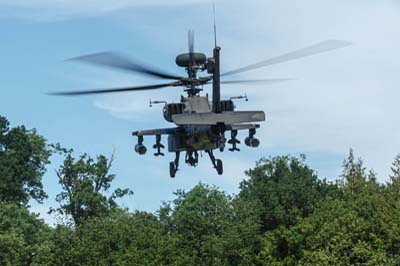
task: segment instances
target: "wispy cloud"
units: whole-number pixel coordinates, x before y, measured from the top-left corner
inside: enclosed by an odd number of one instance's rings
[[[172,0],[168,1],[158,0],[148,0],[144,1],[132,0],[87,0],[83,1],[75,0],[22,0],[16,1],[0,0],[0,8],[8,9],[9,12],[4,12],[2,16],[25,18],[39,20],[59,20],[76,17],[89,16],[96,16],[121,10],[125,10],[134,8],[155,7],[160,7],[180,5],[189,5],[200,2],[200,0]]]

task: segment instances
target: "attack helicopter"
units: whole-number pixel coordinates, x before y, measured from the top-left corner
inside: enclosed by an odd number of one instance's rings
[[[236,146],[241,143],[237,138],[238,131],[247,129],[248,135],[244,140],[245,145],[252,148],[259,147],[260,140],[255,137],[256,131],[260,126],[259,122],[265,121],[265,113],[261,111],[235,111],[234,100],[241,99],[247,100],[247,96],[243,95],[226,99],[221,99],[221,84],[268,84],[290,80],[286,79],[236,80],[220,80],[224,77],[321,53],[348,46],[350,43],[339,40],[327,40],[314,45],[226,72],[220,73],[220,53],[221,49],[217,44],[214,24],[214,32],[215,44],[212,55],[208,58],[205,54],[194,51],[194,31],[188,31],[188,52],[178,55],[175,60],[177,65],[185,69],[187,76],[178,76],[158,69],[131,59],[118,53],[110,52],[97,53],[73,58],[71,60],[109,67],[171,81],[153,85],[91,90],[60,92],[50,94],[69,96],[151,90],[172,87],[182,87],[186,95],[180,97],[179,103],[169,103],[165,101],[150,101],[150,106],[154,104],[163,104],[163,116],[166,121],[174,123],[175,127],[133,131],[132,135],[138,138],[134,150],[141,155],[146,154],[147,149],[144,143],[144,136],[155,136],[155,143],[153,147],[156,151],[155,156],[165,156],[162,151],[165,147],[161,142],[163,134],[168,136],[168,151],[175,154],[175,160],[170,162],[169,169],[170,176],[174,178],[179,168],[180,154],[185,152],[185,163],[195,168],[199,161],[199,152],[204,152],[208,154],[212,164],[219,175],[223,175],[223,165],[222,160],[215,158],[214,150],[224,151],[226,144],[232,145],[228,150],[232,152],[241,150]],[[208,94],[202,96],[203,85],[212,84],[212,96],[210,100]],[[227,141],[225,134],[230,131],[230,137]],[[205,71],[206,75],[200,76]]]

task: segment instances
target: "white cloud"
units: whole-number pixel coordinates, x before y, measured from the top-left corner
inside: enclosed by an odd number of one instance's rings
[[[112,12],[134,8],[153,7],[161,7],[179,5],[189,5],[200,2],[200,0],[171,0],[167,1],[159,0],[148,0],[144,1],[134,0],[87,0],[83,1],[77,0],[20,0],[16,1],[0,0],[0,8],[7,8],[11,10],[2,16],[14,16],[33,19],[42,21],[55,20],[60,20],[73,17],[92,16],[96,16]]]

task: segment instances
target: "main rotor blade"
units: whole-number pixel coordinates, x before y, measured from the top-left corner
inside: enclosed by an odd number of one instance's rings
[[[337,49],[345,47],[351,45],[351,43],[345,41],[337,40],[327,40],[320,43],[301,49],[276,57],[269,59],[253,64],[224,73],[220,76],[225,76],[243,72],[263,67],[281,63],[294,60],[301,58],[318,54]]]
[[[248,84],[252,85],[263,84],[270,84],[284,82],[293,80],[295,79],[262,79],[260,80],[235,80],[221,81],[221,84]]]
[[[150,90],[162,88],[172,86],[180,86],[183,84],[180,82],[174,82],[170,83],[160,84],[143,86],[129,87],[119,88],[107,89],[89,90],[77,91],[57,92],[53,93],[49,93],[50,95],[65,96],[76,96],[83,95],[96,94],[111,93],[122,92],[133,91]]]
[[[163,71],[158,70],[153,67],[137,62],[137,63],[119,54],[112,52],[101,52],[103,53],[98,53],[76,57],[68,60],[75,61],[80,61],[92,64],[98,65],[115,68],[122,70],[139,73],[150,76],[155,77],[167,79],[172,79],[179,80],[183,77],[176,76]]]

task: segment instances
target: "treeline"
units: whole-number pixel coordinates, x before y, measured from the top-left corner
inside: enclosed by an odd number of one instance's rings
[[[334,183],[319,179],[315,171],[306,164],[304,156],[297,157],[283,156],[260,160],[255,167],[246,172],[248,178],[240,183],[240,192],[236,195],[230,195],[213,186],[198,184],[189,191],[177,191],[172,202],[165,203],[154,213],[136,211],[131,212],[118,206],[116,199],[134,193],[128,189],[109,190],[115,177],[110,171],[113,159],[102,156],[92,158],[85,154],[75,158],[72,151],[57,145],[50,145],[34,130],[29,130],[22,126],[11,128],[6,118],[0,116],[0,265],[80,265],[249,265],[400,265],[400,155],[394,160],[390,180],[385,184],[378,183],[374,173],[366,170],[361,159],[356,159],[352,151],[344,162],[342,175]],[[43,201],[47,196],[42,184],[42,178],[51,157],[55,152],[64,156],[64,161],[55,174],[60,184],[60,191],[56,199],[60,206],[49,211],[65,219],[52,229],[28,209],[29,200]]]

